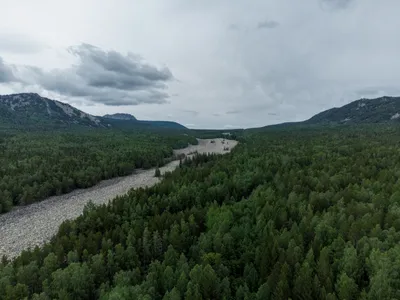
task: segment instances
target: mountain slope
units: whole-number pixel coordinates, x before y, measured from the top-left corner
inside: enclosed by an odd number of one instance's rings
[[[339,108],[333,108],[322,112],[303,122],[303,123],[308,124],[348,124],[369,123],[373,123],[396,122],[400,121],[400,97],[388,97],[387,96],[374,99],[361,99],[352,102]]]
[[[176,122],[168,121],[159,121],[141,120],[137,120],[133,115],[124,113],[117,113],[115,114],[108,114],[101,117],[104,121],[108,123],[114,127],[127,129],[135,127],[146,128],[150,127],[153,128],[180,129],[187,129],[186,127]]]
[[[142,125],[146,126],[159,127],[171,129],[187,129],[186,127],[179,123],[171,121],[160,121],[142,120],[137,121]]]
[[[101,119],[112,127],[114,128],[125,129],[129,130],[130,129],[136,129],[134,128],[144,129],[148,128],[157,129],[163,128],[164,129],[187,129],[186,127],[176,122],[170,121],[159,121],[137,120],[130,120],[118,119],[112,118],[100,117]]]
[[[0,95],[0,128],[40,129],[49,129],[71,127],[71,126],[99,128],[110,127],[130,130],[146,128],[187,129],[179,123],[168,121],[145,121],[137,120],[134,116],[124,113],[113,114],[102,117],[96,117],[86,113],[68,104],[46,98],[34,93],[19,93],[21,94]]]
[[[13,126],[24,127],[42,127],[51,126],[62,127],[74,125],[78,125],[92,127],[105,127],[100,118],[98,118],[83,112],[75,108],[68,104],[46,98],[34,93],[20,93],[22,94],[0,95],[0,125],[3,127]]]
[[[107,114],[102,117],[106,119],[124,120],[137,120],[133,115],[125,113],[116,113],[114,114]]]

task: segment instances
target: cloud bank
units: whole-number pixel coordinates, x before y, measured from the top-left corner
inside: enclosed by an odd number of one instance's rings
[[[323,8],[334,9],[344,9],[348,8],[351,3],[355,1],[356,0],[320,0]]]
[[[26,86],[39,86],[45,90],[55,92],[63,96],[83,98],[92,102],[116,106],[122,105],[159,104],[167,103],[169,95],[166,91],[168,87],[167,82],[173,80],[173,75],[167,67],[159,68],[144,62],[142,58],[131,53],[124,55],[115,51],[105,51],[88,43],[68,48],[70,54],[77,58],[78,63],[66,69],[53,69],[49,71],[33,66],[17,66],[14,71],[0,59],[0,82],[18,82]]]
[[[13,82],[16,80],[13,74],[11,67],[5,64],[4,63],[2,58],[0,56],[0,83],[6,83]]]
[[[269,20],[265,20],[265,21],[260,22],[257,24],[257,28],[260,29],[271,29],[275,28],[279,26],[279,24],[278,22]]]
[[[3,7],[2,24],[7,25],[7,31],[0,29],[0,55],[5,60],[0,63],[0,93],[33,91],[71,103],[79,103],[78,108],[96,115],[121,112],[129,112],[141,119],[166,119],[169,115],[182,124],[193,124],[205,128],[222,128],[226,124],[254,127],[283,122],[304,120],[323,110],[343,105],[362,97],[376,97],[382,95],[399,95],[400,62],[398,58],[400,43],[398,37],[400,0],[386,0],[382,2],[375,0],[255,0],[251,2],[223,0],[203,1],[171,0],[137,1],[119,0],[117,7],[108,1],[24,1],[27,9],[21,10],[20,0],[16,0]],[[35,52],[35,39],[52,48],[39,53]],[[21,34],[7,39],[7,46],[3,42],[1,32],[15,32]],[[169,105],[138,105],[134,104],[167,103]],[[130,52],[143,54],[147,62]],[[69,48],[69,53],[64,52],[68,45],[80,45]],[[80,43],[86,41],[101,48]],[[156,64],[164,61],[168,68]],[[108,20],[106,28],[103,20]]]
[[[46,48],[46,45],[40,41],[39,41],[34,38],[27,35],[22,34],[13,32],[0,32],[0,53],[26,54],[31,53],[37,53]]]

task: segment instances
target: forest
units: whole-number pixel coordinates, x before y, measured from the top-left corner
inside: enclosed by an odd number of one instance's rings
[[[166,174],[164,180],[151,188],[132,190],[125,196],[118,197],[106,205],[96,206],[88,204],[79,219],[62,223],[56,236],[43,247],[25,251],[13,261],[3,257],[0,267],[0,299],[161,299],[166,300],[191,299],[348,299],[400,299],[400,127],[377,125],[373,127],[353,127],[285,129],[246,131],[240,138],[240,144],[229,154],[223,156],[213,155],[199,155],[182,163],[174,172]]]
[[[174,131],[149,131],[137,132],[101,130],[82,130],[52,131],[11,132],[1,131],[0,136],[0,214],[9,211],[13,206],[26,205],[46,198],[50,196],[64,194],[78,188],[86,188],[92,186],[102,180],[130,174],[136,169],[163,165],[173,156],[173,148],[184,148],[188,143],[196,144],[197,140],[193,137]]]

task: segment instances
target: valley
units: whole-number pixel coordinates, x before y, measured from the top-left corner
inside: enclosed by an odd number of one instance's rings
[[[131,188],[142,188],[154,185],[161,180],[155,176],[155,167],[147,170],[137,170],[131,175],[105,180],[94,186],[86,189],[79,189],[67,194],[58,196],[54,196],[40,202],[26,206],[17,208],[7,213],[0,216],[0,258],[4,255],[12,258],[20,254],[22,250],[39,246],[48,241],[57,231],[60,224],[66,220],[73,219],[79,216],[82,212],[85,206],[89,201],[96,205],[106,203],[115,197],[125,195]],[[213,153],[218,154],[229,153],[224,149],[228,144],[230,149],[234,148],[238,142],[234,140],[228,140],[218,139],[199,139],[198,145],[191,145],[185,148],[174,151],[175,155],[184,154],[190,157],[196,152],[200,154],[207,153]],[[173,171],[179,164],[179,160],[175,160],[160,168],[161,174]]]
[[[171,131],[131,130],[127,132],[115,130],[111,131],[100,129],[92,130],[84,129],[78,130],[70,129],[70,130],[35,132],[0,132],[0,214],[9,211],[14,207],[28,205],[50,197],[64,194],[77,189],[88,188],[104,180],[131,174],[138,169],[148,169],[152,167],[166,165],[173,157],[173,149],[185,147],[189,144],[196,144],[197,140],[192,136],[184,135],[180,132]]]
[[[0,115],[11,116],[0,131],[0,254],[4,255],[0,263],[0,299],[200,299],[399,299],[400,241],[400,156],[399,98],[364,99],[319,114],[306,121],[242,130],[189,130],[170,122],[136,121],[132,115],[118,114],[108,116],[110,127],[97,126],[84,120],[74,108],[58,110],[51,100],[29,95],[34,99],[31,108],[25,98],[7,97]],[[21,118],[16,124],[8,121],[17,116]],[[53,129],[53,125],[61,122],[63,128]],[[33,112],[24,120],[24,112]]]
[[[0,300],[400,300],[400,66],[398,37],[400,1],[315,0],[305,1],[41,1],[15,1],[3,4],[0,31]]]

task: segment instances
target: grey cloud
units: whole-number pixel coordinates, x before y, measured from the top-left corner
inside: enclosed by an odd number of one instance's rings
[[[213,113],[212,115],[216,117],[220,117],[222,115],[218,113]]]
[[[279,114],[275,113],[268,113],[269,116],[277,116]]]
[[[228,115],[243,114],[253,112],[264,113],[262,114],[266,113],[265,110],[271,108],[271,106],[275,106],[277,105],[279,101],[275,101],[272,103],[265,103],[253,104],[250,106],[244,106],[242,105],[234,109],[233,109],[226,112],[224,113]]]
[[[4,64],[3,60],[0,56],[0,83],[7,83],[12,82],[16,80],[13,74],[11,67]]]
[[[228,30],[235,31],[240,30],[240,26],[237,24],[233,23],[228,26]]]
[[[68,48],[70,52],[79,58],[81,62],[76,71],[77,74],[87,79],[89,85],[96,87],[103,87],[105,86],[120,89],[140,89],[141,87],[150,86],[164,87],[164,82],[172,78],[172,74],[168,68],[159,69],[146,63],[138,56],[131,53],[125,56],[115,51],[106,52],[94,46],[87,44]]]
[[[230,115],[231,114],[238,114],[242,112],[239,110],[229,110],[231,111],[227,111],[226,114]]]
[[[226,129],[238,129],[242,127],[238,125],[225,124],[227,125],[222,126]]]
[[[199,112],[198,111],[190,110],[183,110],[181,111],[189,114],[190,114],[194,116],[198,116],[199,114]]]
[[[280,25],[278,22],[271,20],[263,20],[265,21],[261,21],[256,24],[256,29],[260,30],[265,29],[273,29],[279,26]],[[250,26],[250,27],[237,24],[238,23],[233,23],[228,26],[228,30],[231,31],[242,31],[248,32],[249,30],[253,30],[253,25]]]
[[[356,91],[356,94],[362,96],[366,94],[371,95],[375,95],[379,93],[379,92],[380,91],[375,88],[363,88],[361,89]]]
[[[93,102],[96,102],[111,106],[129,105],[150,104],[163,104],[168,103],[169,94],[165,93],[154,90],[149,90],[147,91],[132,92],[118,91],[113,91],[112,95],[105,93],[92,91],[94,93],[85,97]]]
[[[321,6],[324,9],[344,9],[348,7],[355,0],[320,0]]]
[[[83,14],[81,19],[62,28],[65,35],[57,37],[58,26],[49,26],[45,18],[35,18],[45,5],[22,20],[16,13],[8,18],[10,25],[33,33],[48,29],[45,35],[47,44],[56,47],[74,39],[84,39],[89,36],[101,45],[122,45],[134,51],[139,44],[141,53],[165,61],[181,82],[169,84],[168,80],[154,80],[153,76],[141,76],[139,81],[132,80],[129,64],[120,64],[121,59],[142,63],[141,58],[132,54],[105,52],[89,45],[69,48],[77,60],[76,66],[56,72],[48,72],[53,60],[46,60],[43,53],[37,55],[45,69],[35,72],[27,69],[32,75],[20,77],[33,87],[37,82],[51,90],[60,90],[72,100],[93,99],[111,104],[160,102],[165,103],[173,93],[179,94],[165,112],[155,105],[136,108],[138,117],[143,118],[140,114],[151,116],[170,113],[182,123],[196,123],[198,127],[222,127],[226,124],[238,124],[245,127],[258,126],[279,122],[303,120],[322,110],[342,105],[365,96],[374,97],[389,93],[387,86],[399,87],[400,62],[397,58],[400,50],[399,40],[395,38],[399,24],[397,13],[400,8],[400,0],[390,0],[384,5],[375,0],[344,0],[274,1],[256,0],[250,7],[246,1],[192,1],[176,0],[170,1],[156,0],[159,9],[155,10],[144,1],[138,1],[139,8],[135,10],[145,17],[141,18],[128,16],[132,10],[122,5],[111,16],[107,8],[96,5],[96,15]],[[114,26],[103,33],[99,31],[101,21],[107,15]],[[201,113],[194,119],[190,113],[185,113],[180,109],[195,109]],[[155,78],[168,78],[162,68],[152,68],[159,72]],[[50,14],[62,20],[65,16],[59,10]],[[386,22],[371,22],[369,15]],[[267,29],[274,26],[271,19],[281,24],[274,29]],[[100,106],[91,111],[108,109]],[[123,34],[129,27],[132,34]],[[113,18],[124,21],[113,23]],[[85,21],[93,26],[83,26]],[[163,47],[155,47],[154,41]],[[267,113],[278,113],[274,117]],[[12,68],[15,76],[20,75]],[[15,62],[20,58],[12,56]],[[64,60],[61,54],[57,59]]]
[[[275,28],[279,26],[279,23],[275,21],[271,20],[264,20],[266,21],[259,22],[257,25],[257,29],[271,29]]]
[[[150,104],[160,104],[167,103],[169,96],[166,90],[168,81],[173,79],[173,75],[169,69],[165,67],[160,69],[144,62],[140,57],[130,53],[125,56],[115,51],[106,51],[88,44],[81,44],[83,45],[68,48],[69,52],[78,58],[79,63],[66,69],[54,69],[50,71],[45,71],[39,68],[30,66],[20,67],[20,82],[26,85],[38,85],[46,90],[56,92],[62,95],[72,97],[81,97],[93,102],[101,103],[107,105],[136,105],[145,103]]]
[[[396,96],[400,94],[400,88],[387,86],[374,86],[370,87],[367,87],[359,89],[354,92],[354,96],[358,98],[370,98],[384,96],[384,95],[391,96]]]
[[[19,54],[36,53],[41,51],[46,48],[45,44],[31,37],[22,34],[12,33],[8,33],[0,32],[0,52],[5,53]]]

